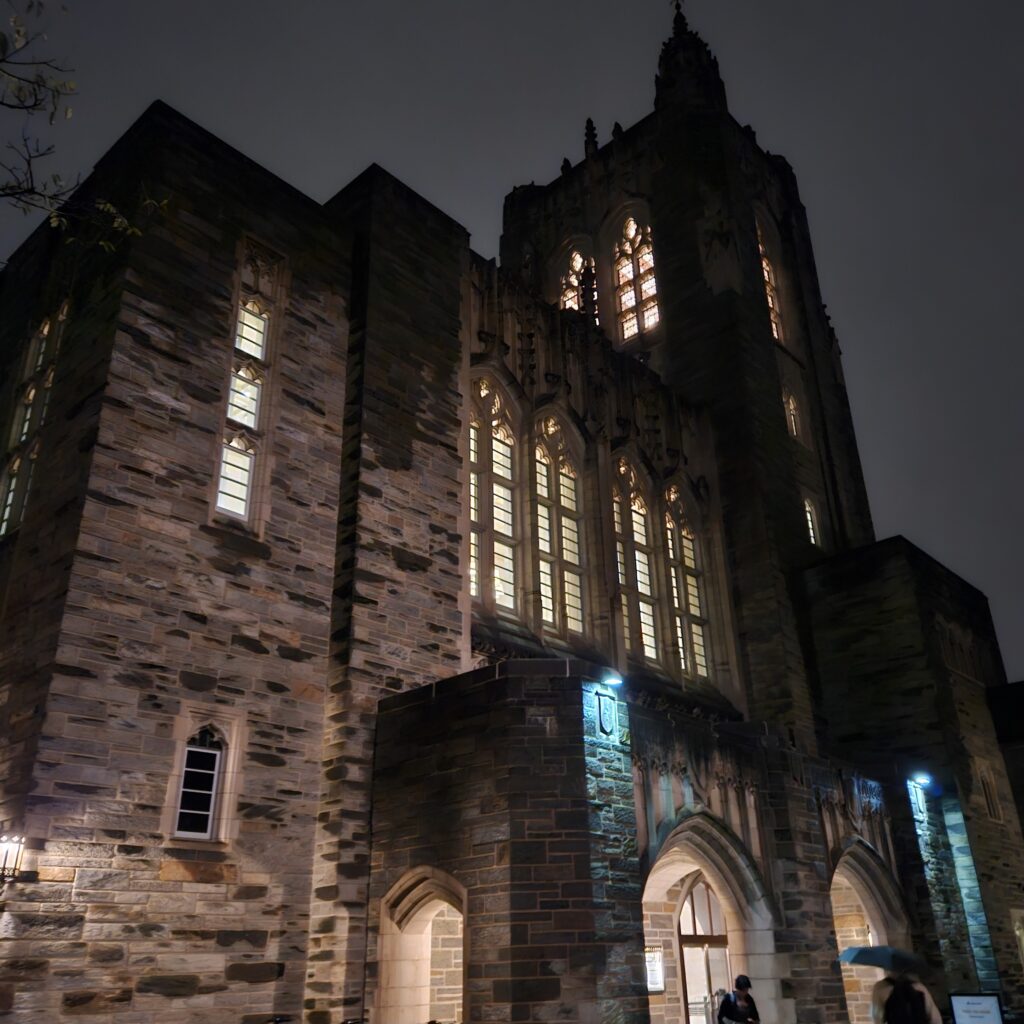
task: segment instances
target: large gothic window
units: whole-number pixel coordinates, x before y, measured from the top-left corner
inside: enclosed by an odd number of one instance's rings
[[[761,264],[764,288],[769,312],[772,334],[776,341],[783,341],[784,337],[775,270],[770,260],[760,223],[756,225],[759,255]]]
[[[0,537],[16,529],[22,520],[32,482],[33,471],[41,449],[40,435],[45,421],[55,374],[57,353],[67,314],[66,303],[56,316],[43,322],[33,336],[23,365],[13,413],[3,451],[4,458],[0,471]]]
[[[666,495],[665,531],[671,594],[673,638],[681,671],[685,674],[708,677],[708,626],[702,562],[698,542],[683,512],[678,487],[672,485]]]
[[[617,311],[621,338],[627,342],[656,327],[660,320],[650,227],[641,227],[632,216],[624,222],[621,237],[616,245],[614,267]]]
[[[518,481],[515,438],[503,403],[490,380],[484,378],[475,382],[469,441],[470,478],[470,586],[472,597],[488,609],[497,608],[515,611],[517,606],[517,542],[519,534],[517,493]]]
[[[577,249],[573,247],[568,256],[567,265],[560,281],[560,305],[562,309],[569,309],[584,312],[587,305],[587,288],[590,293],[589,298],[595,321],[598,322],[597,309],[597,293],[594,260],[586,257]]]
[[[579,475],[567,450],[563,432],[556,418],[550,417],[542,422],[535,451],[535,489],[537,508],[536,531],[542,620],[545,626],[565,632],[580,633],[584,629],[583,578],[582,496]]]
[[[703,878],[699,875],[682,905],[679,922],[680,955],[684,985],[684,1024],[709,1024],[714,1018],[716,993],[720,990],[730,991],[732,986],[726,925],[718,897]]]
[[[616,554],[624,643],[627,651],[652,661],[658,660],[657,597],[654,569],[655,564],[653,519],[647,502],[637,485],[635,472],[626,459],[620,459],[617,468],[617,480],[613,493],[613,515],[616,543]]]

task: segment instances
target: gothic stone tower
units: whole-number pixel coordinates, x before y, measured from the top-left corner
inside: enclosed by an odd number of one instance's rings
[[[807,224],[791,170],[731,119],[716,61],[679,12],[659,64],[654,112],[601,147],[589,125],[584,159],[547,185],[519,188],[507,197],[500,266],[471,251],[465,229],[375,165],[321,207],[163,105],[156,103],[104,158],[81,190],[148,217],[144,232],[111,254],[95,244],[59,245],[43,227],[12,257],[1,279],[0,651],[4,762],[0,825],[27,837],[22,871],[2,889],[0,1011],[20,1021],[190,1022],[648,1021],[703,1024],[735,972],[751,975],[766,1021],[867,1024],[871,971],[838,967],[839,948],[872,942],[912,945],[930,960],[935,989],[989,987],[1019,1006],[1024,988],[1013,929],[1024,881],[1020,830],[984,695],[1003,675],[985,598],[901,538],[874,541],[835,338],[821,305]]]

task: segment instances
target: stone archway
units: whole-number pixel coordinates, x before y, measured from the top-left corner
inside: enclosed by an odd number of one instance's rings
[[[733,834],[711,815],[702,812],[686,817],[667,837],[648,874],[643,893],[643,908],[645,947],[660,951],[664,970],[664,991],[649,993],[651,1024],[684,1024],[690,1015],[685,1007],[684,967],[680,962],[680,912],[693,885],[702,880],[715,893],[724,920],[730,970],[733,974],[744,973],[750,976],[763,1019],[784,1022],[792,1017],[782,1003],[779,979],[783,974],[776,961],[775,938],[778,917],[751,856]]]
[[[428,1020],[456,1024],[462,1021],[465,980],[465,890],[454,878],[436,869],[422,866],[409,872],[392,887],[382,901],[379,959],[380,980],[377,995],[379,1024],[425,1024]]]
[[[885,864],[867,844],[856,839],[845,850],[834,871],[830,891],[837,947],[840,952],[850,946],[885,945],[907,948],[909,943],[909,922],[898,885]],[[871,990],[884,973],[874,968],[842,964],[842,976],[849,1017],[851,1024],[871,1024]]]

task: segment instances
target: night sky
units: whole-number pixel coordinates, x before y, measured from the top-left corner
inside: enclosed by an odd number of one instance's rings
[[[1019,397],[1024,376],[1024,343],[1016,306],[1024,280],[1024,2],[987,0],[971,5],[944,0],[686,0],[684,11],[718,56],[733,115],[756,128],[761,146],[786,156],[795,168],[810,220],[823,293],[839,338],[878,537],[901,533],[989,595],[1010,679],[1024,677],[1024,528],[1024,415]],[[71,11],[48,17],[49,52],[73,66],[79,87],[72,120],[53,129],[59,152],[51,170],[83,175],[150,102],[159,97],[308,194],[325,201],[370,162],[378,162],[471,230],[476,251],[496,256],[503,195],[517,184],[554,179],[564,156],[582,159],[584,119],[593,116],[603,145],[615,120],[627,127],[650,111],[659,45],[671,29],[671,5],[665,0],[519,0],[501,3],[478,0],[299,0],[291,5],[254,0],[67,0]],[[10,252],[34,223],[6,210],[0,217],[0,252]]]

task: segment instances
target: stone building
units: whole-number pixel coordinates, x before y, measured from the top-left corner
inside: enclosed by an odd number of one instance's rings
[[[0,684],[4,728],[0,825],[26,839],[19,873],[2,888],[0,1011],[18,1021],[199,1022],[645,1021],[704,1024],[735,973],[749,974],[766,1023],[866,1024],[873,970],[838,965],[840,948],[873,943],[912,946],[928,960],[940,1004],[949,990],[1000,991],[1007,1005],[1024,1009],[1022,832],[985,694],[1005,679],[985,597],[902,538],[875,541],[834,333],[819,294],[807,221],[791,168],[730,117],[716,61],[679,12],[658,64],[655,111],[602,145],[588,123],[583,160],[507,196],[500,264],[476,255],[463,228],[376,165],[320,206],[159,102],[101,160],[76,201],[102,197],[131,212],[142,233],[112,248],[87,235],[71,246],[42,228],[11,258],[0,282],[3,463],[0,484]]]

